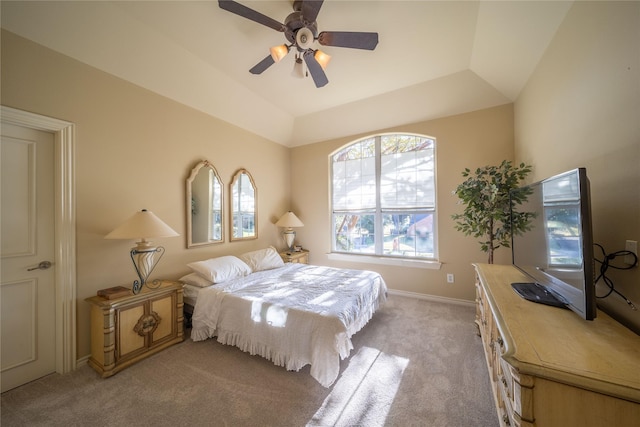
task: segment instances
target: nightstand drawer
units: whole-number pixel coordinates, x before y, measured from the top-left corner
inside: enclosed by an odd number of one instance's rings
[[[305,250],[297,252],[293,251],[291,252],[287,251],[279,253],[284,262],[291,263],[296,263],[309,264],[309,251]]]

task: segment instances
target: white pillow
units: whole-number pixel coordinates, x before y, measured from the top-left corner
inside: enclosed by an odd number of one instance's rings
[[[207,287],[212,285],[214,283],[204,278],[197,273],[194,272],[186,275],[180,278],[179,281],[187,284],[199,287]]]
[[[273,246],[267,247],[269,248],[248,252],[240,256],[240,257],[251,269],[254,272],[276,268],[284,266],[284,262],[279,254]]]
[[[223,257],[212,258],[207,260],[190,263],[187,266],[204,278],[214,283],[219,283],[239,277],[243,277],[251,273],[251,270],[248,265],[238,258],[234,256],[221,256]]]

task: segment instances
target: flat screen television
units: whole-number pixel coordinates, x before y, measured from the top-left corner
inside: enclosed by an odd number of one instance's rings
[[[531,192],[526,202],[516,205],[512,204],[512,219],[515,212],[534,212],[535,216],[530,223],[530,230],[517,234],[512,232],[512,264],[532,280],[512,285],[515,291],[523,297],[531,301],[568,308],[587,320],[593,320],[596,316],[596,308],[593,243],[589,182],[585,168],[578,168],[549,178],[527,186]]]

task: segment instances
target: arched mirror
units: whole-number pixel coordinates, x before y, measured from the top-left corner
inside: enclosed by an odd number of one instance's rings
[[[222,183],[214,166],[208,160],[203,160],[194,167],[186,182],[187,234],[187,247],[189,248],[224,242],[223,211],[223,190]]]
[[[257,238],[257,190],[252,177],[248,171],[244,169],[240,169],[234,176],[230,188],[231,201],[230,205],[231,209],[231,227],[230,240],[245,240]]]

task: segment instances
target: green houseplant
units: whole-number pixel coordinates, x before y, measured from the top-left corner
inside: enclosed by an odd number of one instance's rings
[[[500,247],[510,247],[512,232],[518,234],[530,230],[530,223],[535,214],[531,212],[515,212],[512,219],[510,212],[512,203],[519,205],[526,201],[532,191],[527,187],[522,187],[521,183],[531,171],[531,166],[522,163],[518,166],[513,166],[510,161],[504,161],[498,166],[488,166],[477,168],[473,174],[467,167],[461,174],[467,179],[459,185],[453,193],[459,197],[460,201],[465,207],[463,212],[451,216],[455,222],[455,228],[465,234],[478,238],[483,252],[488,252],[488,263],[492,264],[494,259],[494,251]]]

